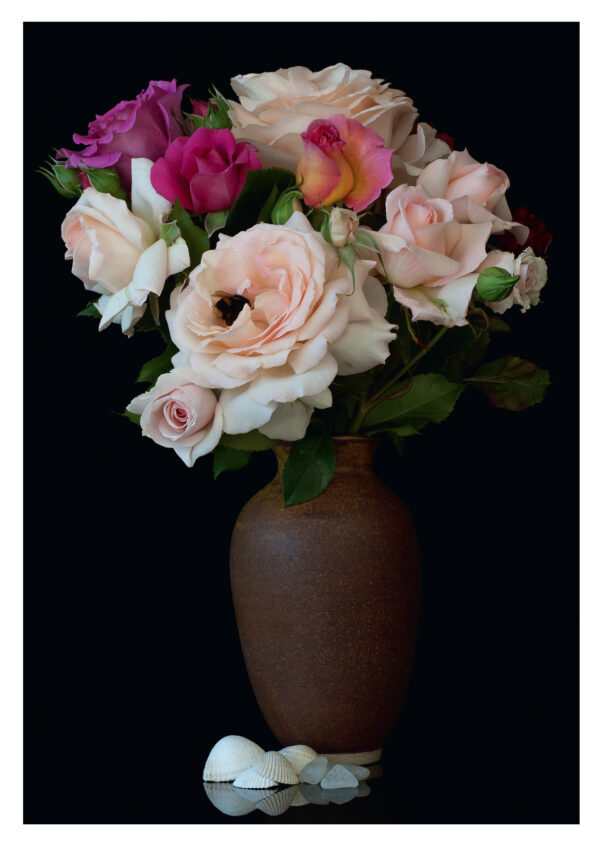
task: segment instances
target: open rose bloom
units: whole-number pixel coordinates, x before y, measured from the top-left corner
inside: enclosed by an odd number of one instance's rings
[[[204,99],[181,102],[188,85],[154,81],[134,99],[125,99],[89,124],[87,135],[73,135],[79,149],[63,149],[42,173],[72,202],[61,227],[68,261],[91,297],[82,313],[98,317],[100,331],[116,322],[127,335],[159,329],[168,347],[139,374],[146,389],[128,404],[128,415],[154,443],[174,451],[188,467],[215,450],[215,472],[241,467],[249,451],[293,441],[290,460],[319,459],[306,474],[314,481],[304,500],[321,493],[333,473],[332,435],[388,436],[398,449],[406,439],[449,415],[464,389],[479,389],[496,407],[520,408],[542,400],[548,374],[514,356],[483,363],[493,333],[508,330],[501,317],[527,312],[539,303],[549,275],[545,258],[553,235],[523,206],[513,216],[509,204],[510,176],[496,163],[476,161],[466,150],[455,150],[452,137],[421,121],[410,97],[369,73],[339,63],[317,71],[299,67],[235,76],[230,82],[239,99],[228,101],[216,90]],[[302,449],[307,436],[314,447]]]

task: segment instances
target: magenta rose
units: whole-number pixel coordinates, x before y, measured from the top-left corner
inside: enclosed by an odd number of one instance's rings
[[[60,149],[58,155],[67,159],[67,165],[72,167],[93,168],[115,167],[125,188],[129,191],[131,183],[131,158],[146,158],[155,161],[164,154],[168,145],[183,133],[178,121],[182,123],[181,104],[182,93],[189,85],[177,85],[175,78],[172,82],[160,81],[151,81],[147,89],[138,94],[135,100],[121,102],[103,115],[98,115],[88,126],[88,135],[73,134],[74,143],[83,144],[85,148],[78,150]]]
[[[247,171],[261,169],[261,162],[253,146],[245,142],[237,142],[229,129],[198,128],[190,137],[180,137],[170,144],[165,153],[152,167],[151,180],[154,189],[174,204],[176,197],[184,208],[200,213],[220,211],[229,208],[238,196],[244,184]]]

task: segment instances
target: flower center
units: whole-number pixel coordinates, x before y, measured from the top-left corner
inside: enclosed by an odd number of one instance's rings
[[[226,293],[217,292],[213,297],[213,308],[217,313],[225,322],[227,326],[231,326],[235,321],[245,305],[250,303],[246,298],[240,295],[230,295]]]

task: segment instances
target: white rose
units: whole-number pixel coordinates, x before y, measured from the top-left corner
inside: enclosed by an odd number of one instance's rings
[[[249,140],[257,149],[265,166],[278,166],[295,171],[303,149],[301,134],[313,120],[341,114],[375,130],[383,139],[386,147],[396,148],[403,144],[410,132],[417,114],[411,99],[401,91],[390,87],[381,80],[371,78],[371,72],[364,70],[353,70],[342,62],[314,73],[306,67],[294,67],[266,73],[235,76],[230,82],[240,101],[230,101],[233,132],[237,138]]]
[[[147,298],[150,293],[161,294],[167,277],[189,266],[189,249],[181,236],[169,246],[159,236],[161,223],[169,216],[172,205],[154,190],[150,181],[150,172],[153,162],[147,159],[139,158],[131,161],[132,177],[131,212],[125,201],[88,187],[76,204],[67,214],[62,226],[62,235],[67,247],[66,259],[73,259],[73,273],[82,280],[87,289],[102,294],[96,305],[102,316],[99,329],[102,330],[114,321],[120,323],[124,333],[131,333],[134,325],[144,312]]]

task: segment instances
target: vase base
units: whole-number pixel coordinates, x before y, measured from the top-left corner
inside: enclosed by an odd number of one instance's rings
[[[382,754],[382,749],[375,750],[352,753],[326,753],[327,758],[334,763],[361,765],[368,765],[378,762]]]

